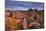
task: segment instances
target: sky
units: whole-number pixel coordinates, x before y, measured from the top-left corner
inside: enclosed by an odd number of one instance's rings
[[[43,3],[35,2],[30,2],[22,1],[10,0],[5,0],[5,6],[6,10],[27,10],[31,8],[34,9],[43,10],[45,8],[43,6],[45,5]]]

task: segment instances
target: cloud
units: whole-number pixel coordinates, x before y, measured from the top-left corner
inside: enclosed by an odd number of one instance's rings
[[[20,7],[16,7],[17,10],[28,10],[30,8]]]
[[[16,7],[14,8],[6,8],[6,10],[26,10],[26,11],[30,8],[20,7]]]

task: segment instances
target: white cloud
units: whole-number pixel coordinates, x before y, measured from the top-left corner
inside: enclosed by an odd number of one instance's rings
[[[6,10],[28,10],[30,8],[21,7],[18,7],[14,8],[6,8]]]
[[[12,10],[12,8],[7,8],[4,10]]]
[[[17,10],[28,10],[30,8],[20,7],[16,7]]]

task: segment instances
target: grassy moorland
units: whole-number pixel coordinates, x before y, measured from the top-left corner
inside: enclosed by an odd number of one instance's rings
[[[14,10],[7,10],[5,11],[5,16],[7,17],[5,18],[6,29],[8,29],[8,30],[11,29],[12,30],[13,29],[13,30],[15,29],[16,30],[28,29],[29,28],[29,29],[34,29],[36,28],[39,29],[39,28],[44,28],[44,11],[43,10],[37,10],[37,9],[32,10],[32,9],[29,9],[28,11],[21,11],[21,10],[16,10],[15,12]],[[32,20],[32,23],[30,24],[30,22],[28,23],[27,22]],[[36,26],[35,26],[35,23],[36,23]],[[23,22],[23,21],[25,21]],[[34,22],[36,22],[34,23]],[[21,25],[21,24],[23,24]],[[20,26],[22,26],[20,27]],[[18,24],[18,25],[17,24]],[[39,25],[40,24],[40,25]],[[33,26],[34,26],[34,27]],[[33,27],[33,28],[32,28]]]

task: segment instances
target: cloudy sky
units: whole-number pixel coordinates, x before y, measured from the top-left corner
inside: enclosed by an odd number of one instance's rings
[[[44,4],[42,3],[34,2],[30,2],[22,1],[10,0],[6,0],[5,3],[6,9],[10,9],[13,10],[11,9],[16,10],[28,10],[30,8],[34,9],[34,8],[39,10],[43,10],[43,8]]]

